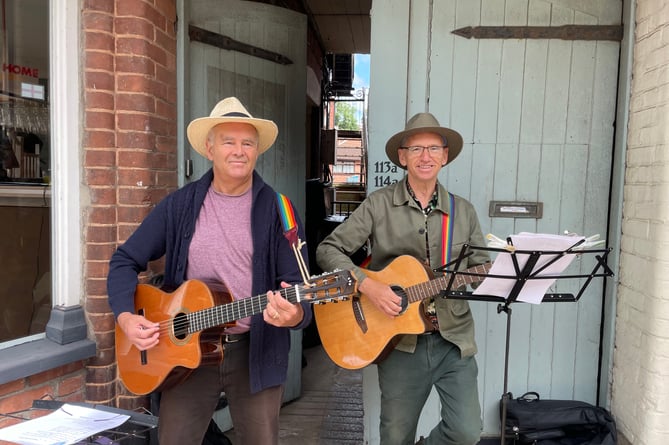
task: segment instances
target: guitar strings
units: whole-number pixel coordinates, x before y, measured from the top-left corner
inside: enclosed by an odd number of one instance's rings
[[[406,288],[406,292],[409,296],[409,302],[412,303],[418,301],[437,295],[443,290],[445,290],[445,286],[450,281],[452,273],[448,273],[433,280],[415,284]],[[457,272],[455,277],[453,287],[457,289],[461,286],[483,280],[483,276],[490,268],[493,263],[486,263],[480,265],[474,266],[464,271]],[[466,275],[466,273],[473,273],[476,275]]]
[[[159,321],[159,337],[173,332],[184,335],[233,321],[262,312],[266,307],[268,302],[266,293],[255,297],[238,300],[228,303],[192,312],[183,313],[165,320]],[[305,291],[308,293],[310,287],[297,285],[279,290],[287,300],[296,299],[297,295]],[[258,311],[254,311],[255,301],[259,302]],[[242,316],[242,313],[247,314]]]

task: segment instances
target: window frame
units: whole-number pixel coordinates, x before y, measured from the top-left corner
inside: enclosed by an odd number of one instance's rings
[[[82,168],[81,143],[82,90],[81,85],[80,0],[49,0],[50,109],[52,189],[51,194],[51,226],[52,310],[45,334],[36,340],[36,336],[24,337],[28,342],[0,349],[0,384],[8,382],[93,356],[96,351],[95,343],[87,338],[87,331],[82,302],[84,291],[83,284],[81,198],[81,172]]]

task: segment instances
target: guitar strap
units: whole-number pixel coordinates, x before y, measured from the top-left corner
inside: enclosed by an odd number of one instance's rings
[[[442,224],[442,264],[448,264],[451,260],[451,252],[453,237],[455,210],[454,195],[449,192],[450,209],[448,214],[444,212]]]
[[[455,210],[454,195],[449,192],[449,212],[443,214],[442,221],[442,235],[441,260],[444,265],[449,263],[451,258],[451,250],[453,238],[453,231],[455,223]],[[425,313],[427,318],[430,322],[433,330],[438,331],[439,327],[435,304],[433,298],[432,298],[425,302]],[[433,270],[436,272],[440,270],[439,268]]]
[[[291,246],[296,245],[298,242],[297,225],[295,215],[290,201],[288,197],[276,191],[277,203],[277,208],[284,232],[284,235],[289,242]]]
[[[301,247],[305,244],[299,239],[297,224],[297,221],[292,204],[287,196],[276,191],[277,205],[277,209],[282,225],[285,237],[288,241],[296,258],[304,283],[307,284],[309,275],[306,263],[300,251]]]

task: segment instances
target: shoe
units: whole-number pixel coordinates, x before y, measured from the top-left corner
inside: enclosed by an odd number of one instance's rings
[[[425,442],[425,438],[422,436],[421,435],[418,441],[417,441],[415,445],[423,445],[427,442]]]

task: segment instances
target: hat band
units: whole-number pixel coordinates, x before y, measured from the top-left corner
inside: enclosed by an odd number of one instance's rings
[[[229,113],[223,114],[222,117],[242,117],[249,118],[251,117],[247,114],[246,114],[239,112],[231,112]]]

